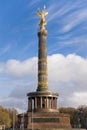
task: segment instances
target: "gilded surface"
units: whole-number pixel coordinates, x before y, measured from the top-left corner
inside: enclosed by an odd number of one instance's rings
[[[40,86],[44,86],[42,87],[47,86],[48,86],[48,83],[46,82],[38,82],[39,87]]]
[[[45,8],[44,6],[44,10],[40,11],[40,9],[36,12],[40,17],[40,21],[39,25],[41,29],[44,29],[46,25],[46,21],[45,18],[48,13],[45,9]]]
[[[40,59],[37,60],[41,62],[46,62],[47,64],[47,59],[45,58],[42,58]]]
[[[41,70],[37,72],[40,74],[46,74],[47,76],[47,71],[46,71]]]

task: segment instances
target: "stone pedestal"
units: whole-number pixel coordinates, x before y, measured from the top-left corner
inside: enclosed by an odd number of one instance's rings
[[[67,128],[71,128],[70,121],[70,116],[66,114],[60,114],[59,112],[57,103],[58,95],[57,93],[47,92],[32,92],[27,94],[28,98],[28,108],[27,113],[23,114],[20,114],[19,117],[19,121],[21,125],[18,127],[22,128],[31,129],[33,129],[31,128],[41,130],[43,128],[44,130],[49,128],[50,129]],[[23,123],[24,121],[24,125],[23,127]]]
[[[32,112],[34,111],[26,113],[24,119],[26,123],[25,124],[25,128],[28,129],[34,129],[32,130],[37,129],[38,130],[45,129],[43,130],[48,129],[54,129],[65,128],[69,128],[67,129],[71,128],[70,122],[70,118],[69,115],[63,114],[61,114],[57,112],[40,112],[42,111],[38,112]]]

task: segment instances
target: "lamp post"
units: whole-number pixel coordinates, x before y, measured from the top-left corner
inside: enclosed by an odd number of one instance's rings
[[[14,107],[13,109],[13,130],[15,129],[15,118],[14,111]]]
[[[24,130],[24,122],[25,124],[24,117],[24,112],[23,115],[23,130]]]
[[[24,130],[26,126],[25,127],[26,122],[25,117],[25,112],[23,112],[22,117],[23,121],[22,124],[23,122],[22,129],[23,130]],[[25,110],[26,106],[25,108],[26,105],[26,101],[24,100],[23,100],[23,107]]]
[[[82,112],[83,111],[79,110],[77,115],[78,123],[78,128],[81,129],[81,118],[82,114],[81,116]]]
[[[32,100],[32,130],[33,130],[33,114],[34,104],[34,100]]]
[[[87,114],[85,117],[86,121],[85,119],[86,123],[85,121],[86,130],[87,130]]]

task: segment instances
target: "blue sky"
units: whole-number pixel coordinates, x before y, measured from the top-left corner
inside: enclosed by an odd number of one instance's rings
[[[39,22],[39,18],[36,13],[38,8],[43,9],[44,5],[45,5],[48,12],[46,19],[47,23],[46,27],[48,31],[47,41],[48,59],[48,69],[49,87],[52,91],[56,91],[60,93],[59,106],[72,106],[77,107],[80,105],[86,105],[87,101],[84,100],[87,94],[87,68],[86,70],[87,62],[87,5],[87,0],[48,0],[50,1],[44,0],[5,0],[1,0],[0,3],[0,105],[7,107],[16,107],[19,111],[25,107],[27,107],[27,100],[26,93],[36,90],[37,84],[37,66],[38,44],[38,40],[37,33],[39,28],[38,24]],[[21,109],[20,105],[23,106]],[[25,103],[26,105],[22,105]],[[63,100],[66,99],[66,101]]]

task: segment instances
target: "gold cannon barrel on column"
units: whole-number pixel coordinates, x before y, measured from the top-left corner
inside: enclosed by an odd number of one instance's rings
[[[46,39],[48,31],[45,29],[46,24],[45,17],[48,13],[48,11],[47,13],[44,9],[43,11],[37,11],[37,13],[40,17],[40,23],[39,24],[40,28],[38,32],[38,84],[37,91],[48,91],[48,81],[47,66],[47,54]]]

